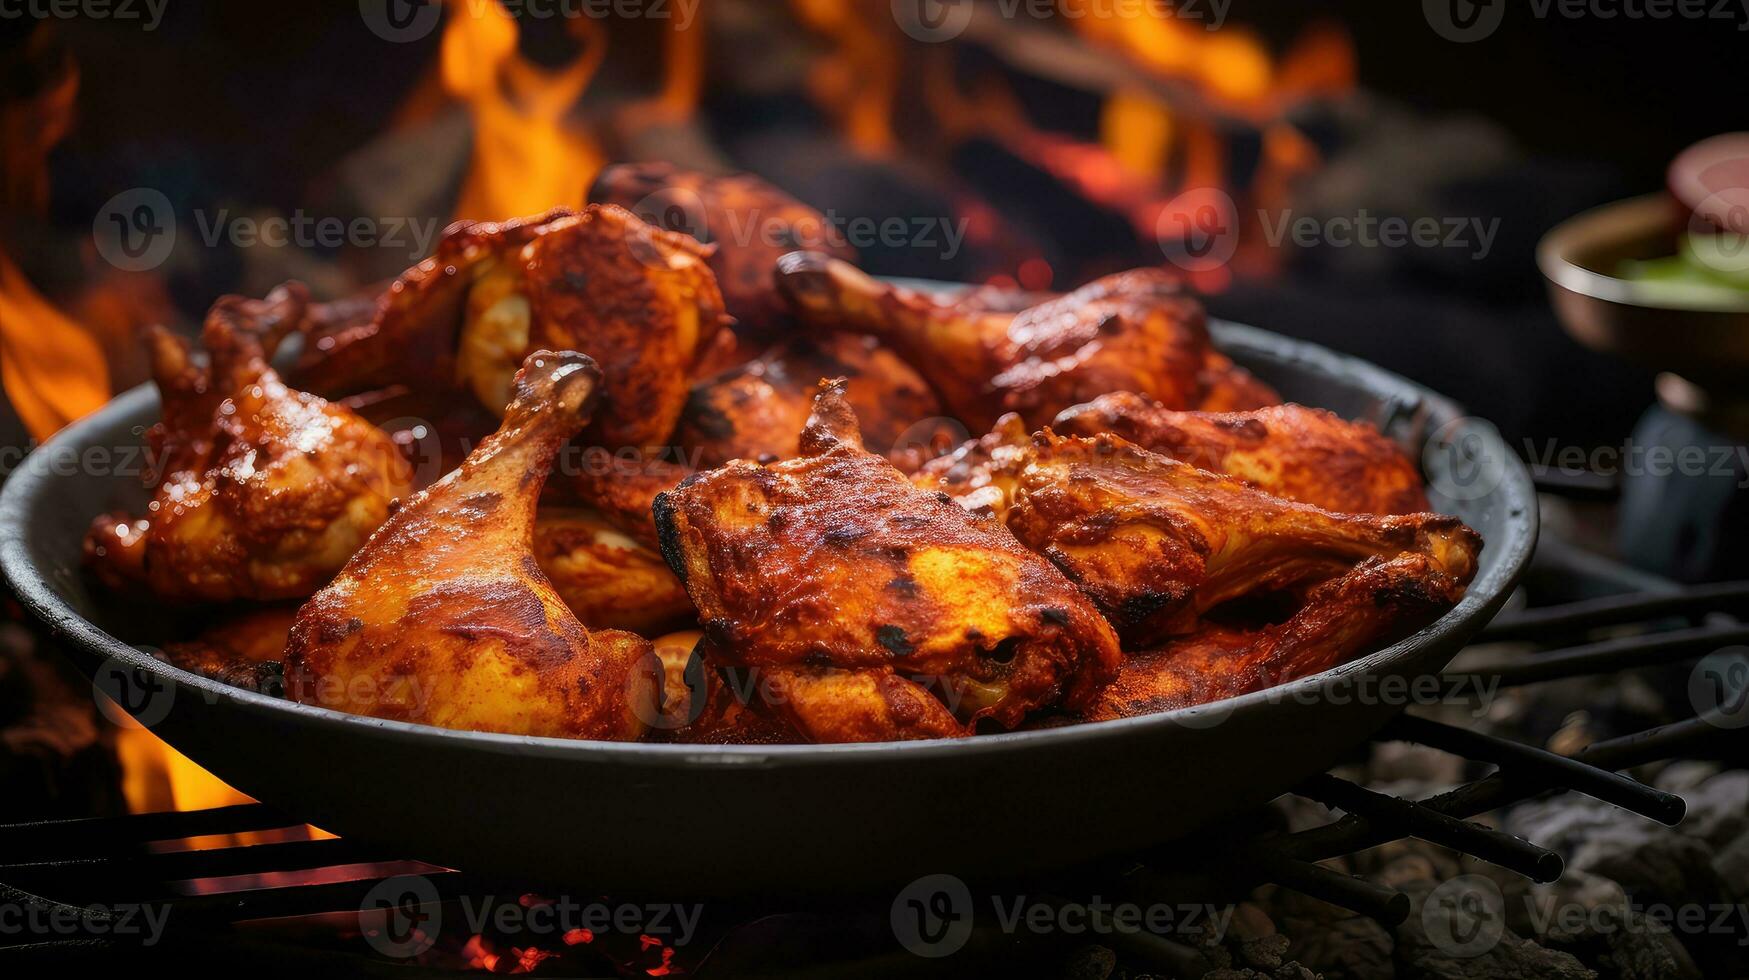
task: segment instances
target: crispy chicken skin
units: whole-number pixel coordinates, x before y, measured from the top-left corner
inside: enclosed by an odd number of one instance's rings
[[[781,693],[770,705],[791,723],[819,738],[892,726],[891,737],[932,737],[946,733],[946,719],[919,699],[897,694],[896,679],[946,705],[960,727],[986,717],[1011,728],[1031,709],[1055,702],[1088,706],[1120,658],[1115,635],[1093,607],[1047,561],[1021,547],[995,519],[969,514],[944,496],[917,489],[889,463],[864,449],[839,380],[822,386],[796,459],[765,466],[742,460],[696,476],[656,498],[655,513],[665,557],[685,583],[713,645],[727,666],[760,669]],[[855,705],[823,704],[821,698],[855,698]]]
[[[678,444],[697,453],[700,466],[716,466],[733,459],[772,461],[796,456],[800,433],[811,410],[814,393],[821,378],[845,377],[846,397],[858,419],[866,444],[891,457],[911,451],[913,442],[926,441],[932,433],[918,427],[942,416],[942,407],[922,377],[896,355],[865,335],[840,334],[789,342],[727,372],[694,386],[675,437]]]
[[[714,175],[678,169],[666,163],[633,163],[609,166],[599,174],[589,192],[590,202],[619,205],[658,226],[691,233],[716,249],[707,257],[748,357],[788,334],[791,313],[774,285],[774,268],[780,256],[803,247],[819,247],[838,258],[854,261],[857,253],[847,244],[836,245],[825,240],[829,228],[825,216],[752,174]]]
[[[321,587],[388,516],[394,502],[411,494],[412,470],[389,437],[345,408],[285,385],[267,362],[265,349],[303,316],[307,295],[301,284],[287,284],[260,301],[234,297],[221,298],[208,315],[201,338],[212,358],[208,368],[194,364],[187,343],[160,327],[146,337],[164,407],[163,421],[148,434],[160,482],[146,517],[108,515],[96,519],[85,541],[86,559],[102,581],[116,589],[142,583],[161,598],[185,601],[267,600],[305,597]]]
[[[374,321],[312,338],[317,356],[304,375],[325,391],[348,391],[399,383],[443,391],[464,388],[490,409],[500,411],[510,398],[512,377],[528,353],[540,349],[579,350],[601,365],[603,408],[585,436],[591,443],[616,447],[657,444],[671,433],[699,365],[716,351],[716,337],[727,322],[720,293],[706,261],[710,249],[688,236],[653,228],[620,207],[592,206],[499,223],[461,222],[447,228],[435,254],[405,274],[384,294]]]
[[[155,657],[181,669],[250,690],[271,689],[277,680],[277,664],[284,655],[288,634],[298,610],[297,604],[284,603],[250,610],[221,620],[205,629],[195,639],[169,643],[154,653]]]
[[[1114,390],[1138,391],[1176,408],[1197,408],[1205,396],[1204,366],[1210,349],[1203,309],[1171,275],[1152,268],[1112,274],[1016,314],[938,303],[922,295],[876,281],[848,263],[804,251],[783,257],[778,282],[805,323],[816,328],[870,333],[889,344],[930,382],[950,412],[975,430],[989,428],[1002,413],[1015,412],[1036,426],[1071,406]]]
[[[649,636],[683,624],[692,619],[693,607],[683,587],[657,551],[625,535],[597,513],[580,508],[542,507],[537,515],[533,541],[534,557],[563,601],[581,621],[593,628],[628,630]]]
[[[1274,495],[1343,513],[1406,514],[1429,510],[1418,469],[1400,447],[1366,423],[1349,422],[1328,411],[1289,404],[1232,413],[1176,412],[1133,392],[1109,394],[1059,413],[1050,428],[1064,436],[1116,435],[1149,450],[1207,470],[1233,476]]]
[[[912,482],[923,490],[944,492],[967,510],[992,515],[1005,522],[1014,496],[1018,477],[1031,452],[1032,442],[1028,429],[1018,415],[1010,413],[1001,417],[989,433],[963,444],[951,452],[927,461],[912,475]]]
[[[1455,518],[1431,513],[1386,516],[1339,514],[1275,497],[1233,479],[1158,455],[1108,433],[1091,438],[1061,437],[1046,429],[1034,437],[1034,446],[1020,475],[1008,525],[1019,539],[1054,562],[1091,597],[1131,645],[1194,631],[1201,615],[1232,599],[1276,593],[1298,594],[1342,574],[1366,558],[1418,554],[1428,556],[1437,572],[1464,586],[1474,574],[1481,538]]]
[[[600,371],[584,354],[541,351],[531,354],[520,373],[502,426],[451,473],[404,505],[328,586],[302,606],[291,632],[286,661],[288,693],[298,700],[365,714],[450,728],[543,736],[625,740],[638,738],[656,714],[660,680],[648,642],[631,633],[586,628],[564,603],[534,559],[532,541],[541,486],[560,446],[585,424],[594,404]]]
[[[1148,649],[1128,653],[1114,681],[1106,687],[1084,720],[1105,720],[1147,714],[1205,703],[1259,690],[1328,669],[1404,636],[1440,617],[1461,599],[1464,587],[1426,555],[1406,554],[1389,559],[1367,558],[1344,575],[1311,590],[1302,608],[1283,623],[1248,629],[1219,624],[1204,624],[1196,632]]]
[[[1282,398],[1275,390],[1212,348],[1206,355],[1199,377],[1203,395],[1195,408],[1204,412],[1236,412],[1282,404]]]
[[[432,255],[400,275],[377,300],[374,316],[338,315],[316,319],[295,379],[312,389],[333,395],[400,384],[447,393],[457,386],[459,336],[473,287],[481,278],[559,220],[574,215],[574,209],[558,208],[545,213],[501,222],[458,221],[445,228]],[[487,406],[496,412],[504,406],[503,400]]]

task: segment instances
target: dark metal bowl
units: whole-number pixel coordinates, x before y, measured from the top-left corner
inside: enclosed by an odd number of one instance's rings
[[[1411,638],[1322,674],[1223,702],[1140,718],[950,741],[811,746],[688,746],[592,742],[453,731],[335,712],[251,693],[175,669],[137,650],[146,617],[92,586],[80,571],[80,540],[95,513],[142,506],[147,495],[135,477],[90,473],[91,450],[133,448],[158,411],[155,390],[137,388],[54,437],[14,474],[0,496],[0,567],[18,595],[75,662],[159,735],[239,790],[327,829],[445,866],[598,889],[714,895],[770,891],[837,891],[890,884],[935,871],[987,877],[1064,866],[1169,840],[1240,806],[1260,803],[1335,762],[1404,707],[1385,682],[1437,672],[1503,603],[1533,549],[1537,523],[1532,481],[1493,429],[1426,389],[1358,360],[1252,328],[1216,323],[1217,345],[1293,400],[1377,422],[1425,460],[1436,506],[1463,519],[1486,538],[1478,573],[1461,605]]]

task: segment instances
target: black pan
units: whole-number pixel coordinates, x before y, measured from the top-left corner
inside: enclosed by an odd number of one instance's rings
[[[130,700],[129,709],[162,737],[239,790],[347,837],[389,845],[395,852],[472,872],[601,889],[704,895],[881,887],[938,871],[987,878],[1065,866],[1169,840],[1240,806],[1258,804],[1332,764],[1402,709],[1380,681],[1435,673],[1501,607],[1533,548],[1537,524],[1532,484],[1523,466],[1486,423],[1472,423],[1448,400],[1367,363],[1249,327],[1215,324],[1217,345],[1295,401],[1378,422],[1426,460],[1436,506],[1475,527],[1486,539],[1478,574],[1461,604],[1427,629],[1391,647],[1322,674],[1224,702],[1142,718],[949,741],[813,746],[690,746],[602,743],[452,731],[349,715],[254,694],[180,671],[135,650],[149,617],[92,588],[80,570],[80,541],[93,514],[144,505],[145,493],[133,475],[99,476],[65,464],[96,448],[133,447],[158,410],[155,390],[137,388],[57,435],[12,476],[0,497],[0,565],[17,594],[86,673]]]

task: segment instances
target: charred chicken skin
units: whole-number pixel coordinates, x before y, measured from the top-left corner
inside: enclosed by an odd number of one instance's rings
[[[692,238],[651,227],[623,208],[591,205],[579,212],[561,211],[505,223],[461,222],[447,229],[435,255],[401,277],[384,296],[374,321],[313,339],[318,356],[305,375],[326,390],[350,390],[401,383],[445,390],[464,388],[495,412],[508,403],[513,375],[530,352],[544,348],[585,352],[601,365],[603,409],[585,436],[591,443],[615,447],[659,444],[672,432],[698,367],[711,355],[727,318],[714,276],[705,262],[710,250]]]
[[[585,424],[594,405],[599,371],[584,354],[541,351],[531,355],[518,375],[503,426],[476,449],[461,467],[412,499],[394,515],[328,586],[302,606],[291,632],[286,662],[288,691],[298,700],[361,713],[458,729],[573,738],[635,740],[656,714],[660,679],[648,641],[627,632],[587,629],[570,611],[533,558],[533,539],[540,488],[559,448]]]
[[[86,558],[101,580],[118,589],[141,583],[162,598],[189,601],[267,600],[305,597],[321,587],[387,518],[395,502],[411,494],[412,470],[389,437],[346,409],[287,386],[267,363],[266,347],[302,318],[307,295],[301,285],[288,284],[261,301],[226,296],[209,313],[201,338],[212,359],[206,368],[194,363],[187,343],[160,327],[146,338],[163,404],[163,421],[148,434],[161,480],[146,516],[108,515],[96,520],[85,542]]]
[[[622,206],[656,226],[690,234],[714,248],[707,260],[719,284],[728,313],[734,318],[745,360],[786,336],[791,316],[773,281],[778,258],[803,246],[821,248],[835,257],[855,261],[855,249],[825,241],[829,227],[825,216],[763,180],[750,174],[714,175],[682,170],[665,163],[634,163],[606,167],[596,179],[589,193],[590,202]]]
[[[920,294],[876,281],[848,263],[806,251],[783,257],[778,282],[805,323],[818,328],[868,333],[887,343],[927,378],[951,413],[975,429],[988,429],[1002,413],[1015,412],[1034,426],[1067,408],[1114,390],[1138,391],[1175,408],[1190,409],[1201,405],[1211,378],[1204,375],[1210,349],[1203,309],[1174,278],[1159,270],[1138,269],[1101,278],[1075,291],[1014,314],[938,303]]]
[[[1455,518],[1437,514],[1377,515],[1338,514],[1269,495],[1242,483],[1151,452],[1108,433],[1091,438],[1061,437],[1047,429],[1037,435],[1020,477],[1007,524],[1021,541],[1052,560],[1098,604],[1130,645],[1194,631],[1202,614],[1240,596],[1297,595],[1344,573],[1364,559],[1414,554],[1429,557],[1431,571],[1461,588],[1473,577],[1481,538]]]
[[[789,342],[729,371],[694,386],[675,436],[677,444],[696,452],[698,465],[711,467],[737,458],[766,462],[795,457],[801,432],[809,414],[819,378],[844,377],[847,382],[845,396],[858,419],[866,443],[880,453],[904,455],[915,441],[927,441],[930,432],[918,431],[918,423],[941,416],[943,409],[920,374],[870,337],[844,334]]]
[[[1302,607],[1285,622],[1249,629],[1207,622],[1193,633],[1147,649],[1127,653],[1117,676],[1083,717],[1090,721],[1141,715],[1201,704],[1259,690],[1334,667],[1423,627],[1457,604],[1462,596],[1463,586],[1426,555],[1407,554],[1388,559],[1366,558],[1344,575],[1311,589]]]
[[[1233,413],[1176,412],[1140,395],[1124,392],[1106,395],[1060,413],[1050,427],[1065,436],[1117,435],[1148,450],[1207,470],[1233,476],[1271,494],[1341,513],[1405,514],[1428,511],[1428,503],[1416,465],[1399,446],[1365,423],[1349,422],[1328,411],[1289,404]]]
[[[823,386],[805,430],[798,458],[766,466],[743,460],[697,475],[656,499],[655,512],[664,555],[686,585],[708,636],[727,667],[756,668],[773,694],[767,703],[813,739],[932,737],[965,732],[982,717],[1013,728],[1030,709],[1059,701],[1086,707],[1115,670],[1120,655],[1116,637],[1097,611],[1050,563],[1024,548],[994,519],[970,514],[944,496],[919,490],[888,462],[864,448],[840,381]]]

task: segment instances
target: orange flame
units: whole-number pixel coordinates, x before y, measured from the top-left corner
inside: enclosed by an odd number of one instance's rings
[[[559,204],[581,204],[585,190],[606,159],[592,138],[566,120],[599,68],[606,51],[605,33],[598,19],[587,17],[569,19],[581,36],[584,51],[568,66],[551,72],[527,60],[517,50],[519,31],[516,21],[497,0],[451,0],[441,45],[440,72],[445,91],[466,105],[474,126],[472,156],[454,214],[458,219],[497,220],[543,211]]]
[[[66,424],[101,407],[110,396],[109,370],[100,345],[96,339],[37,292],[5,254],[0,252],[0,380],[8,400],[34,439],[45,439]]]
[[[893,150],[896,142],[892,124],[893,108],[899,86],[900,59],[896,26],[887,3],[869,3],[864,0],[791,0],[791,7],[801,22],[830,41],[834,49],[811,67],[807,83],[813,98],[835,116],[847,142],[869,155],[884,155]]]

